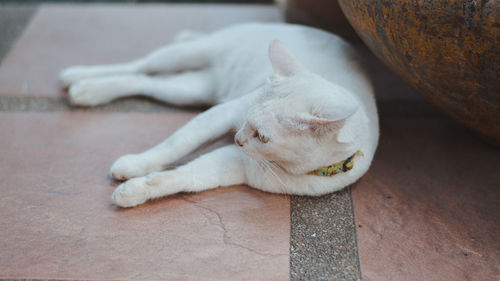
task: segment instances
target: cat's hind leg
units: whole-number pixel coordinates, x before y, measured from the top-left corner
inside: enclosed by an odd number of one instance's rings
[[[247,183],[247,178],[244,163],[244,154],[234,145],[230,145],[215,150],[200,157],[185,165],[172,170],[161,172],[155,172],[143,177],[134,178],[123,183],[116,188],[112,195],[112,201],[117,205],[123,207],[132,207],[143,203],[148,200],[180,192],[197,192],[222,186],[227,186]]]
[[[135,95],[143,95],[172,104],[179,105],[208,105],[214,103],[214,90],[213,80],[209,71],[204,71],[186,72],[166,77],[152,77],[140,74],[130,75],[121,75],[90,79],[84,80],[75,84],[70,87],[69,92],[70,102],[75,105],[90,106],[106,103],[118,98]]]
[[[210,40],[204,40],[209,36],[204,36],[198,40],[195,39],[171,44],[159,49],[140,59],[127,63],[107,65],[87,66],[75,66],[67,68],[61,72],[59,78],[63,86],[66,87],[83,80],[99,77],[134,74],[169,73],[206,68],[209,64],[208,54],[211,50],[212,45]]]
[[[141,61],[134,61],[133,62],[117,64],[107,65],[83,66],[74,66],[64,69],[59,75],[59,80],[63,87],[67,87],[81,81],[94,78],[118,75],[128,75],[140,73]]]

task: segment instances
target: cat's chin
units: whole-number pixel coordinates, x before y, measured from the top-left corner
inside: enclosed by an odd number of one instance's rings
[[[296,174],[295,171],[291,171],[286,168],[285,168],[279,163],[274,160],[268,158],[263,156],[258,153],[254,153],[250,152],[243,147],[242,149],[240,146],[240,150],[251,159],[262,164],[259,164],[262,166],[280,170],[284,171],[285,173]]]

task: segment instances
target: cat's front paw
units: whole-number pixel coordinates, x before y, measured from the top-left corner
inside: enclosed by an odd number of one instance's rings
[[[114,179],[119,180],[124,180],[132,178],[144,176],[150,173],[151,171],[145,160],[142,156],[135,154],[128,154],[130,155],[125,155],[117,159],[113,164],[110,169],[110,174]]]
[[[60,81],[63,87],[67,87],[82,80],[89,78],[89,74],[88,67],[80,66],[74,66],[65,69],[60,73],[59,78]]]
[[[112,202],[118,206],[123,207],[134,207],[145,202],[150,198],[148,190],[152,187],[145,177],[131,179],[123,183],[116,188],[111,197]]]
[[[89,80],[85,80],[72,85],[69,89],[69,97],[71,105],[88,106],[93,106],[105,103],[111,101],[110,95],[111,89],[96,79],[91,79]]]

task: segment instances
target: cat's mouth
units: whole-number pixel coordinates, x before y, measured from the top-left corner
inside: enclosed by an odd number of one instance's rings
[[[268,157],[267,157],[261,153],[257,152],[251,148],[250,147],[249,145],[239,145],[237,144],[240,150],[246,155],[252,159],[258,161],[273,161],[268,159],[270,158]]]
[[[240,146],[239,149],[249,157],[255,160],[261,161],[262,160],[267,160],[263,157],[258,153],[253,152],[248,150],[247,146]]]

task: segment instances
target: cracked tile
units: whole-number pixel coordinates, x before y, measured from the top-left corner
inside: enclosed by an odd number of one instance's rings
[[[76,279],[81,280],[195,280],[201,277],[205,280],[289,280],[289,197],[256,191],[245,186],[221,188],[196,194],[181,194],[158,200],[130,209],[119,209],[110,204],[110,195],[117,183],[106,177],[109,166],[118,155],[141,151],[159,142],[196,114],[190,113],[143,114],[62,113],[0,113],[0,162],[0,190],[2,194],[0,198],[0,278]]]

